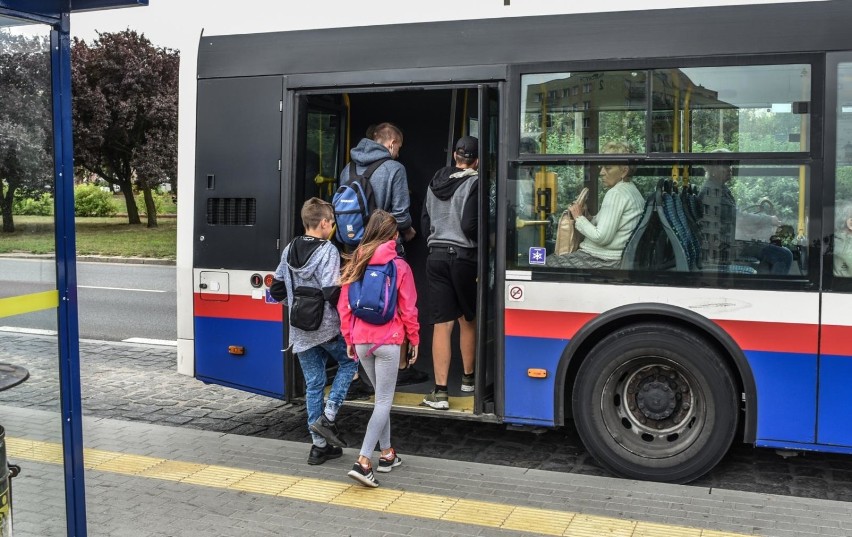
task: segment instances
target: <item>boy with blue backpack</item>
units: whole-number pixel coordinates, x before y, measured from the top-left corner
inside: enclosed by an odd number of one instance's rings
[[[346,346],[340,332],[340,320],[334,303],[340,272],[340,258],[337,248],[328,240],[334,232],[334,217],[331,204],[318,198],[311,198],[302,205],[301,217],[307,234],[295,238],[283,251],[280,263],[274,274],[275,282],[269,291],[274,299],[288,303],[289,341],[293,351],[297,355],[306,384],[306,402],[309,429],[313,442],[308,459],[309,464],[316,465],[341,456],[345,443],[340,436],[335,423],[336,414],[343,402],[357,368],[357,362],[346,354]],[[339,364],[327,400],[323,406],[323,392],[326,382],[326,363],[329,356]]]
[[[409,345],[409,360],[411,364],[417,360],[419,340],[418,312],[416,307],[417,295],[412,272],[407,263],[397,255],[396,242],[399,232],[393,214],[377,209],[370,218],[360,244],[352,254],[347,256],[348,262],[343,268],[340,282],[342,287],[337,307],[340,317],[340,325],[348,356],[360,360],[367,375],[375,390],[375,403],[357,461],[348,475],[365,486],[377,488],[378,482],[373,475],[372,454],[378,442],[381,452],[377,472],[389,472],[402,463],[390,442],[390,411],[397,381],[398,363],[402,345],[407,338]]]
[[[402,238],[406,241],[412,240],[416,234],[412,225],[409,190],[405,167],[397,161],[403,142],[402,130],[390,123],[382,123],[370,130],[371,137],[362,138],[356,146],[350,150],[350,163],[341,170],[339,181],[340,186],[332,201],[338,226],[337,237],[342,244],[351,249],[359,244],[369,217],[375,209],[382,209],[393,215]]]
[[[397,241],[397,252],[404,256],[402,241],[411,241],[416,234],[411,218],[409,189],[405,167],[397,160],[403,144],[403,135],[400,129],[392,123],[384,122],[370,128],[367,133],[350,152],[350,161],[340,174],[339,186],[332,200],[337,226],[336,238],[343,246],[345,251],[351,252],[361,241],[369,218],[376,209],[384,210],[394,217],[400,237]],[[428,380],[428,375],[413,368],[407,360],[405,354],[401,353],[399,361],[399,384],[416,384]],[[352,385],[351,394],[370,392],[364,382],[356,378]]]

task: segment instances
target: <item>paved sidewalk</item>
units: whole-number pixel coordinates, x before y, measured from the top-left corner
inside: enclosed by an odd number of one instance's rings
[[[304,405],[289,405],[277,400],[215,385],[207,385],[190,377],[177,374],[175,348],[171,347],[83,340],[81,344],[81,378],[84,414],[92,417],[109,418],[298,442],[308,445]],[[499,424],[461,422],[433,417],[394,414],[394,442],[402,452],[424,456],[595,476],[610,476],[585,451],[573,426],[543,431],[508,430]],[[794,457],[782,458],[772,450],[754,449],[748,445],[734,444],[729,454],[708,474],[695,482],[695,486],[852,502],[852,457],[820,453],[803,453]],[[0,394],[0,405],[58,412],[58,380],[55,338],[0,332],[0,362],[9,362],[26,367],[32,376],[23,384]],[[339,418],[341,429],[355,439],[363,435],[368,413],[344,405]]]
[[[86,418],[83,426],[88,450],[86,480],[89,535],[111,537],[310,535],[359,535],[370,536],[427,535],[436,537],[488,535],[618,535],[637,537],[760,535],[781,537],[852,534],[852,512],[846,503],[634,481],[421,457],[401,453],[405,463],[391,473],[378,476],[383,486],[376,490],[360,487],[344,476],[358,452],[348,448],[342,458],[316,467],[305,464],[306,444],[107,419]],[[14,481],[15,537],[47,537],[64,535],[61,507],[62,489],[55,457],[59,439],[56,413],[0,406],[0,414],[9,439],[10,458],[22,465],[24,473]]]
[[[343,501],[353,493],[347,492],[324,502],[263,488],[310,477],[321,490],[348,490],[352,482],[346,476],[356,452],[318,468],[305,465],[309,445],[304,407],[201,382],[176,373],[174,347],[93,341],[81,341],[81,368],[86,447],[96,463],[86,472],[90,535],[118,536],[271,535],[513,535],[498,524],[517,522],[517,513],[534,510],[522,527],[546,530],[531,523],[550,519],[559,534],[592,537],[599,535],[653,536],[712,535],[707,529],[759,535],[852,535],[852,458],[818,453],[783,459],[772,451],[739,445],[707,476],[687,487],[613,479],[585,453],[572,427],[539,433],[509,430],[497,424],[461,422],[423,416],[393,415],[394,442],[406,462],[400,472],[379,476],[382,486],[374,497],[385,498],[387,505],[355,508]],[[20,459],[26,474],[15,480],[16,537],[64,535],[63,473],[56,457],[59,439],[56,338],[0,332],[0,361],[26,366],[32,376],[24,383],[0,394],[0,421],[17,451],[21,442],[47,442]],[[396,509],[415,493],[426,493],[405,514],[445,497],[456,506],[471,501],[492,502],[478,511],[513,514],[488,525],[454,523],[436,518],[432,510],[416,519],[381,509]],[[266,472],[273,485],[261,480],[239,490],[170,479],[160,475],[153,479],[141,456],[159,458],[169,467],[222,466],[220,478],[240,480],[244,472]],[[362,436],[369,413],[343,406],[339,423],[353,441]],[[569,523],[600,524],[615,533],[566,533],[558,528],[568,517]]]

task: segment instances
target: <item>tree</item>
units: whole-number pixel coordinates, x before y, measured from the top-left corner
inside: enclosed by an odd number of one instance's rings
[[[41,195],[52,183],[52,136],[49,44],[45,37],[30,37],[0,32],[0,194],[0,212],[2,212],[4,232],[15,232],[12,210],[16,195],[27,193]]]
[[[165,180],[174,180],[177,172],[177,132],[179,51],[154,46],[145,36],[129,29],[114,33],[101,33],[91,46],[76,38],[72,47],[72,95],[76,165],[121,188],[124,195],[130,224],[141,223],[133,192],[134,186],[144,193],[148,227],[157,227],[156,209],[151,190]]]

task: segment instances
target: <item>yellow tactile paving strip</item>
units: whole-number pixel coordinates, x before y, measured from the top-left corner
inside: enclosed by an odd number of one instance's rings
[[[386,488],[372,489],[340,482],[186,462],[94,449],[84,449],[84,466],[88,469],[125,475],[159,479],[214,488],[246,492],[429,519],[548,535],[571,537],[740,537],[746,535],[706,529],[629,520],[451,497],[403,491]],[[54,464],[62,463],[61,444],[7,437],[6,446],[9,457]]]

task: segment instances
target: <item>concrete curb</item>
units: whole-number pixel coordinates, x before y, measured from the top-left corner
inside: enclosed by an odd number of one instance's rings
[[[172,259],[133,257],[104,256],[94,255],[81,255],[76,258],[77,262],[112,263],[159,265],[169,265],[174,266],[177,262]],[[0,254],[0,258],[27,259],[54,259],[54,254],[5,253],[7,254]]]

